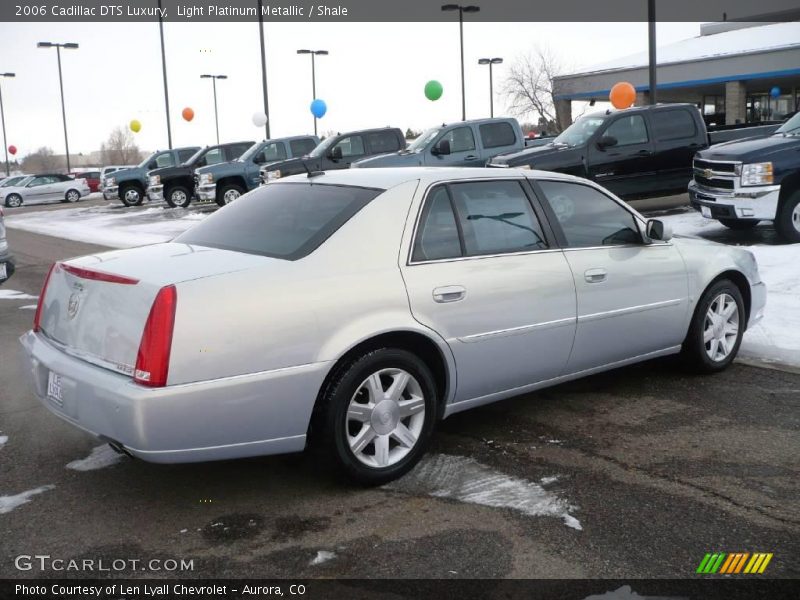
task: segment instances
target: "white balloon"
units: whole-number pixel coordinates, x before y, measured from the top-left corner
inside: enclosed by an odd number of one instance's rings
[[[265,113],[261,112],[257,112],[252,115],[252,121],[255,126],[259,127],[263,127],[267,122],[267,117]]]

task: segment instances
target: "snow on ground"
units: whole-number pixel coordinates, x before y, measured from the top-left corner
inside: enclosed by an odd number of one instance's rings
[[[531,516],[543,516],[560,518],[569,527],[582,531],[581,523],[568,513],[575,508],[554,493],[546,490],[538,484],[502,473],[467,457],[438,454],[426,457],[409,473],[399,480],[386,485],[386,489],[412,494],[424,494],[435,497],[452,499],[467,503],[500,508],[510,508]]]
[[[67,464],[65,468],[81,471],[86,471],[104,468],[115,464],[121,460],[124,456],[114,451],[108,444],[95,447],[92,451],[90,455],[85,458],[73,461]]]
[[[20,229],[36,233],[118,248],[125,248],[169,241],[208,215],[208,211],[178,209],[152,208],[137,210],[129,210],[104,206],[85,207],[11,215],[6,218],[6,224],[9,228]]]
[[[336,553],[328,551],[321,550],[317,552],[317,553],[314,559],[313,558],[309,565],[318,565],[328,561],[336,557]]]
[[[0,435],[0,449],[6,444],[8,440],[8,436],[2,435]]]
[[[20,291],[7,289],[0,289],[0,300],[34,300],[38,299],[38,296],[30,295]]]
[[[30,490],[21,493],[13,496],[0,496],[0,514],[8,513],[20,506],[30,501],[31,498],[36,495],[55,488],[55,485],[46,485]]]
[[[19,307],[20,310],[34,310],[38,307],[37,306],[36,304],[32,304],[28,305],[24,305]]]
[[[740,356],[766,361],[800,366],[800,267],[800,244],[781,244],[747,243],[748,239],[759,238],[751,232],[732,232],[716,221],[703,218],[697,211],[689,211],[678,214],[659,217],[663,221],[670,223],[675,233],[728,242],[735,239],[755,255],[762,279],[767,287],[767,303],[763,320],[746,332],[740,350]],[[772,228],[765,224],[758,228]]]

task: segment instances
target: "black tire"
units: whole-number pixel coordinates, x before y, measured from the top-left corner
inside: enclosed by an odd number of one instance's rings
[[[129,207],[141,205],[143,201],[143,194],[141,189],[135,185],[128,184],[120,186],[119,192],[119,196],[124,205]]]
[[[719,222],[729,229],[734,230],[748,230],[752,229],[756,227],[760,221],[753,219],[719,219]]]
[[[191,204],[192,198],[191,193],[185,186],[179,185],[173,185],[166,189],[164,197],[168,205],[174,208],[180,207],[181,208],[186,208]]]
[[[242,187],[236,184],[225,184],[219,191],[217,195],[216,201],[219,206],[224,206],[245,193]],[[231,198],[231,196],[236,194],[236,198]]]
[[[5,206],[11,208],[22,206],[23,202],[22,197],[18,194],[9,194],[5,199]]]
[[[74,189],[70,189],[65,193],[64,202],[75,203],[79,201],[81,197],[79,191]]]
[[[738,352],[746,326],[747,321],[744,304],[741,292],[737,285],[728,279],[720,279],[707,288],[697,305],[686,337],[683,343],[681,354],[687,367],[696,372],[705,373],[713,373],[721,371],[727,368],[735,358]],[[704,336],[707,326],[707,313],[710,307],[724,293],[735,301],[738,313],[738,330],[732,348],[726,356],[719,360],[712,359],[704,341]],[[709,341],[709,346],[714,342]]]
[[[775,227],[781,238],[790,243],[796,243],[800,242],[800,190],[796,190],[786,198],[779,206],[775,221]]]
[[[320,410],[315,416],[312,433],[324,449],[327,456],[331,457],[349,478],[363,485],[380,485],[399,478],[411,469],[425,453],[435,426],[437,415],[437,389],[430,369],[415,355],[405,350],[394,348],[382,348],[365,353],[339,368],[331,377],[320,397]],[[357,458],[350,446],[348,439],[351,434],[347,417],[351,400],[369,376],[384,369],[400,369],[411,375],[418,383],[424,399],[424,420],[415,443],[402,458],[386,467],[369,466]],[[388,433],[387,444],[395,443],[394,451],[401,445]],[[375,443],[369,441],[365,446],[365,450]],[[407,422],[412,416],[400,419]],[[374,445],[373,452],[378,453]]]

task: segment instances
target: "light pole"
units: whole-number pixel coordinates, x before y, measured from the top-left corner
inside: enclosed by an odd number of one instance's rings
[[[219,137],[218,114],[217,101],[216,84],[216,80],[221,79],[227,79],[227,75],[219,75],[203,74],[199,76],[202,78],[211,78],[213,86],[214,106],[215,121],[216,131],[216,139],[218,145],[219,143]]]
[[[6,175],[9,176],[10,174],[10,168],[8,158],[8,141],[6,135],[4,116],[4,112],[2,98],[2,92],[0,88],[0,121],[2,121],[2,125],[3,143],[5,154],[6,171]],[[0,77],[9,78],[15,77],[15,73],[5,72],[7,73],[0,73]]]
[[[168,145],[169,149],[172,149],[171,125],[170,120],[169,98],[168,91],[167,72],[165,52],[164,34],[162,12],[162,4],[161,0],[158,0],[159,18],[159,26],[163,81],[165,105],[166,125],[167,125]]]
[[[315,70],[315,55],[327,55],[330,53],[326,50],[319,50],[299,49],[296,54],[311,54],[312,74],[312,100],[316,99]],[[314,120],[314,135],[317,135],[317,119],[315,115]]]
[[[264,34],[263,13],[263,0],[258,0],[259,29],[261,56],[262,83],[263,93],[264,114],[267,118],[265,125],[266,139],[270,139],[270,127],[269,108],[267,82],[266,54]]]
[[[57,57],[62,108],[62,116],[64,132],[66,155],[66,164],[68,173],[71,171],[69,145],[68,147],[68,139],[66,119],[61,62],[60,53],[61,48],[68,49],[79,49],[79,43],[63,43],[39,42],[36,47],[43,48],[50,48],[55,47],[57,51]]]
[[[502,64],[504,59],[497,57],[495,58],[482,58],[478,60],[478,65],[488,65],[489,67],[490,108],[490,117],[493,118],[493,64]]]
[[[453,11],[458,10],[459,14],[460,42],[461,70],[462,106],[462,121],[466,121],[465,98],[464,52],[463,29],[463,13],[476,13],[480,11],[480,7],[476,5],[470,5],[464,6],[457,4],[446,4],[441,6],[441,11]]]

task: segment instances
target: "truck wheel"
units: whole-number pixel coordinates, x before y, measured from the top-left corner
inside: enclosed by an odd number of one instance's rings
[[[129,207],[133,206],[137,206],[141,204],[143,200],[143,197],[140,189],[134,185],[127,185],[120,188],[120,197],[124,205]]]
[[[719,222],[729,229],[736,230],[747,230],[752,229],[756,227],[760,221],[753,219],[719,219]]]
[[[239,185],[233,184],[227,184],[217,193],[217,205],[224,206],[232,202],[240,197],[245,192]]]
[[[187,208],[191,203],[191,194],[186,187],[179,185],[175,185],[166,190],[165,198],[170,207],[174,207]]]
[[[775,222],[775,226],[780,236],[786,241],[790,243],[796,243],[800,242],[800,190],[795,190],[779,207]]]

